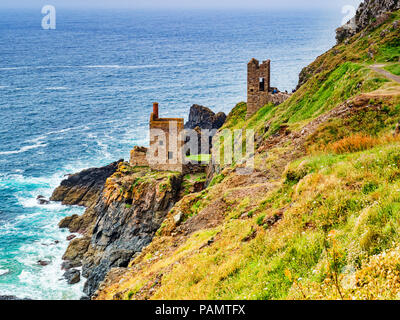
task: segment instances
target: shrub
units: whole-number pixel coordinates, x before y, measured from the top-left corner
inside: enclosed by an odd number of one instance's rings
[[[379,144],[379,140],[370,136],[359,134],[357,134],[352,136],[344,138],[338,141],[328,145],[328,150],[338,154],[348,153],[361,151],[369,149],[373,147],[378,144]]]
[[[256,224],[260,226],[262,226],[264,222],[265,214],[264,214],[260,216],[259,216],[256,221]]]

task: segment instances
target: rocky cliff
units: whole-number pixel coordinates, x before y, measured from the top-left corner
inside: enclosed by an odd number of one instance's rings
[[[73,232],[82,232],[82,237],[73,239],[63,257],[64,261],[63,268],[67,270],[82,266],[82,275],[87,278],[83,291],[89,296],[93,294],[109,270],[114,267],[126,267],[134,255],[151,242],[155,233],[160,227],[165,216],[177,200],[181,186],[182,176],[178,173],[165,172],[161,173],[151,171],[147,168],[135,168],[121,161],[105,167],[86,170],[74,175],[68,176],[54,192],[52,200],[70,204],[88,205],[87,211],[80,217],[76,216],[68,217],[60,222],[60,227],[68,228]]]
[[[395,11],[400,9],[400,4],[399,0],[366,0],[360,4],[356,12],[355,17],[342,26],[336,30],[336,37],[338,44],[349,38],[360,32],[366,28],[371,25],[375,25],[383,23],[388,18],[387,13]]]

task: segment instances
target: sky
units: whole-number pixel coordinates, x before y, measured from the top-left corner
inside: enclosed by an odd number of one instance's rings
[[[19,8],[40,8],[46,5],[52,5],[56,7],[93,8],[120,8],[143,9],[246,9],[281,9],[292,8],[298,10],[326,9],[331,10],[341,10],[344,6],[349,5],[357,7],[361,0],[276,0],[0,0],[0,7]]]

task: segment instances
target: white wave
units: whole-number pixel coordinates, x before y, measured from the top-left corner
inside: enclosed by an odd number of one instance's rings
[[[8,274],[10,271],[9,269],[0,269],[0,276]]]
[[[0,90],[1,89],[9,88],[9,86],[0,86]]]
[[[12,70],[18,70],[23,69],[27,69],[30,67],[4,67],[0,68],[0,70],[5,70],[3,71]]]
[[[152,68],[159,67],[159,65],[87,65],[89,66],[84,66],[84,68],[92,68],[97,69],[95,68],[104,69],[137,69],[148,68]]]
[[[22,147],[20,149],[16,150],[8,151],[4,151],[0,152],[0,155],[7,155],[23,153],[30,150],[38,148],[45,147],[47,146],[47,144],[40,141],[41,142],[39,142],[35,144]]]
[[[43,66],[20,66],[4,67],[0,67],[0,71],[24,70],[41,69],[51,69],[74,68],[97,68],[110,69],[108,68],[115,69],[141,69],[148,68],[171,67],[181,67],[186,66],[193,63],[187,63],[183,64],[161,64],[157,65],[153,64],[143,65],[120,65],[116,64],[102,65],[89,65],[79,66],[63,65],[53,66],[55,65]]]
[[[56,91],[61,90],[67,90],[70,88],[61,86],[59,87],[48,87],[44,89],[47,90]]]

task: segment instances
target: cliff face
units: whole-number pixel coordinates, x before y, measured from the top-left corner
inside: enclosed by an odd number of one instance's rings
[[[400,9],[400,4],[399,0],[366,0],[360,4],[359,8],[357,9],[355,17],[342,26],[336,30],[336,37],[338,44],[349,38],[360,32],[372,24],[382,23],[388,18],[386,14]]]
[[[134,255],[150,243],[155,233],[160,227],[164,217],[177,200],[181,184],[182,176],[177,173],[162,173],[152,172],[145,168],[133,168],[123,162],[118,162],[103,168],[87,170],[71,176],[66,180],[62,182],[60,187],[55,190],[52,199],[74,204],[83,204],[77,199],[86,199],[83,203],[89,206],[81,217],[75,216],[64,219],[60,224],[61,227],[68,227],[72,232],[81,231],[83,237],[72,240],[63,258],[65,262],[63,266],[66,269],[82,266],[82,275],[87,278],[84,288],[85,293],[90,296],[95,292],[99,284],[112,267],[126,267]],[[97,197],[95,202],[89,201],[84,195],[91,194],[90,199]]]

